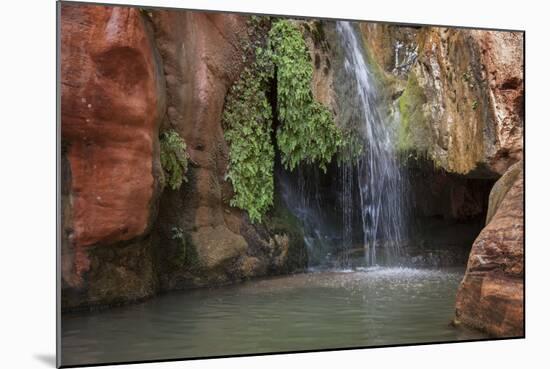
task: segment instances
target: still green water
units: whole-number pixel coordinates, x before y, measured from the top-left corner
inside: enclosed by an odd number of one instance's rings
[[[100,312],[64,315],[62,319],[62,359],[64,365],[69,365],[124,361],[132,361],[270,352],[400,344],[441,341],[456,341],[486,337],[478,332],[451,327],[449,323],[453,317],[456,291],[463,274],[463,269],[434,270],[402,268],[374,268],[351,271],[317,272],[260,280],[219,288],[169,293],[143,303]]]

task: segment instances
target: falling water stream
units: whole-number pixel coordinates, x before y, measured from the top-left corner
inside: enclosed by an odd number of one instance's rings
[[[318,184],[318,178],[309,178],[310,183],[304,183],[303,169],[297,169],[298,186],[289,186],[287,178],[280,174],[279,179],[283,184],[282,193],[287,205],[302,222],[309,253],[314,255],[310,260],[310,266],[317,266],[323,259],[319,254],[329,258],[334,254],[338,254],[337,264],[342,267],[350,267],[349,253],[353,247],[354,221],[354,212],[359,212],[362,228],[365,266],[384,265],[396,265],[400,250],[406,236],[406,219],[407,213],[405,204],[406,182],[397,159],[395,148],[397,120],[385,113],[381,107],[384,103],[379,94],[376,80],[370,70],[365,58],[365,52],[358,32],[350,22],[338,21],[335,27],[340,40],[338,47],[342,47],[342,55],[344,59],[344,77],[349,88],[346,92],[344,109],[353,110],[353,119],[346,123],[360,139],[362,151],[358,158],[354,158],[352,163],[342,163],[339,170],[340,178],[340,206],[342,226],[341,234],[336,245],[332,245],[332,254],[329,241],[335,233],[324,221],[326,217],[320,205]],[[353,199],[353,186],[357,186],[359,197],[358,204]]]
[[[351,23],[343,22],[337,22],[336,29],[341,38],[345,59],[345,70],[350,79],[354,81],[358,99],[356,107],[359,112],[360,120],[358,126],[363,145],[363,152],[357,163],[361,214],[364,238],[365,255],[367,265],[376,265],[378,261],[377,256],[377,250],[380,246],[384,247],[386,264],[391,263],[404,239],[404,190],[402,174],[396,156],[395,147],[396,137],[395,122],[380,111],[379,106],[380,98],[377,93],[375,80],[365,60],[365,51]]]

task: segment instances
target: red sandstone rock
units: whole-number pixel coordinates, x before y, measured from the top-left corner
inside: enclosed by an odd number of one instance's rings
[[[181,216],[187,220],[183,228],[193,228],[223,225],[222,185],[228,164],[228,148],[223,135],[221,120],[225,96],[233,81],[238,77],[243,65],[240,40],[246,37],[246,17],[224,14],[214,14],[201,12],[153,11],[152,16],[155,27],[155,35],[157,44],[164,63],[167,93],[167,111],[165,125],[174,129],[185,139],[192,164],[189,170],[190,181],[180,192],[194,194],[187,198],[186,208]]]
[[[228,147],[223,134],[221,119],[226,94],[230,86],[239,76],[244,64],[243,59],[242,42],[247,39],[247,17],[229,14],[216,14],[194,11],[160,11],[151,12],[154,26],[156,43],[163,60],[167,92],[167,112],[164,127],[176,130],[186,141],[191,164],[187,176],[190,180],[177,191],[167,190],[162,196],[158,224],[162,247],[161,254],[168,264],[172,258],[170,248],[178,249],[171,239],[171,228],[176,225],[189,234],[197,253],[197,262],[202,268],[187,279],[198,280],[199,275],[211,281],[225,280],[227,271],[247,250],[247,243],[239,232],[240,225],[243,221],[242,212],[229,206],[231,186],[225,179],[228,163]],[[190,274],[189,267],[168,269],[160,278],[162,287],[168,289],[181,288],[185,276]],[[230,219],[230,225],[226,224],[226,218]],[[192,282],[199,285],[204,282]]]
[[[155,10],[150,13],[154,26],[156,43],[163,61],[167,92],[167,113],[162,129],[175,129],[186,141],[191,164],[187,174],[188,182],[177,191],[166,189],[161,198],[157,225],[155,229],[159,248],[159,277],[161,289],[180,289],[189,286],[209,286],[249,277],[265,275],[271,265],[270,273],[284,270],[288,252],[282,243],[274,240],[266,230],[259,231],[248,222],[244,212],[229,205],[229,201],[233,195],[231,183],[224,178],[227,172],[229,149],[224,137],[222,122],[222,115],[226,96],[229,89],[238,78],[245,65],[243,45],[250,41],[249,36],[248,17],[231,14],[217,14],[195,11],[173,11]],[[185,244],[187,255],[194,254],[193,260],[183,265],[174,265],[173,261],[181,250],[182,244],[173,240],[173,229],[176,225],[188,237]]]
[[[68,199],[72,205],[69,236],[70,247],[63,247],[67,254],[73,254],[73,263],[67,262],[69,255],[64,256],[64,281],[71,285],[80,284],[82,275],[90,266],[86,248],[95,245],[106,245],[135,238],[144,234],[150,225],[158,182],[153,170],[159,157],[155,151],[158,144],[158,125],[163,113],[164,103],[162,83],[155,60],[153,48],[143,17],[137,8],[62,4],[61,12],[61,118],[62,144],[70,166],[70,184]]]
[[[494,208],[492,202],[500,202],[495,213],[475,241],[470,254],[467,270],[458,292],[456,306],[456,316],[458,321],[475,328],[483,330],[492,335],[500,337],[519,336],[524,335],[524,302],[523,298],[524,290],[524,233],[523,214],[524,181],[522,168],[523,162],[519,162],[508,170],[515,173],[515,180],[511,181],[509,176],[504,176],[494,187],[490,197],[490,208]]]

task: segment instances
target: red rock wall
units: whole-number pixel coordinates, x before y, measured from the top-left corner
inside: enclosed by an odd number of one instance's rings
[[[490,202],[499,201],[496,212],[474,242],[470,255],[467,270],[458,292],[456,306],[456,316],[458,321],[487,332],[492,335],[500,337],[513,336],[522,336],[524,332],[524,302],[523,298],[524,288],[524,227],[523,218],[524,182],[522,166],[524,162],[519,162],[508,170],[515,172],[513,181],[507,175],[496,183],[490,196]],[[510,184],[506,186],[499,185],[502,180]],[[504,195],[500,196],[501,191]]]
[[[181,215],[185,218],[184,228],[223,225],[222,194],[221,186],[228,164],[228,148],[223,135],[221,120],[225,96],[229,87],[238,76],[243,66],[240,40],[246,36],[246,18],[235,15],[180,11],[152,11],[152,17],[155,28],[156,41],[163,60],[167,92],[167,113],[163,128],[174,128],[186,141],[191,164],[189,172],[190,181],[181,188],[181,193],[193,193],[186,198],[188,211]]]
[[[233,192],[231,184],[226,178],[229,161],[229,149],[224,137],[222,117],[226,95],[230,87],[239,77],[245,65],[244,48],[254,37],[248,23],[249,17],[231,14],[217,14],[195,11],[171,11],[155,10],[149,13],[154,26],[156,43],[163,61],[167,94],[167,112],[162,129],[174,129],[186,140],[190,163],[187,174],[188,180],[179,190],[165,189],[161,198],[158,219],[154,232],[158,263],[160,288],[166,290],[217,285],[272,273],[285,273],[288,249],[293,249],[281,235],[289,230],[266,231],[266,225],[257,228],[251,225],[243,211],[229,205]],[[184,243],[173,238],[174,227],[181,230],[186,238]],[[190,259],[180,263],[174,263],[182,253],[182,246]]]
[[[228,148],[224,138],[221,118],[227,92],[244,67],[243,44],[249,37],[248,18],[236,15],[185,11],[144,11],[134,8],[63,4],[61,12],[62,172],[62,304],[65,309],[88,308],[95,305],[109,305],[144,299],[163,289],[167,290],[225,283],[277,271],[284,271],[289,241],[277,242],[264,229],[262,235],[246,220],[245,213],[228,205],[232,194],[231,184],[225,179],[228,163]],[[163,175],[159,160],[159,131],[174,129],[186,141],[189,158],[188,180],[178,190],[162,189]],[[175,228],[185,234],[185,240],[173,238]]]
[[[177,192],[167,188],[162,195],[157,230],[160,258],[160,282],[163,289],[179,289],[189,285],[207,285],[223,283],[235,276],[239,261],[247,252],[247,243],[240,233],[243,220],[242,212],[229,206],[228,200],[232,195],[231,185],[224,179],[228,164],[228,147],[224,138],[221,120],[227,90],[239,76],[243,66],[241,42],[247,39],[247,17],[228,14],[216,14],[201,12],[155,10],[151,12],[156,42],[163,60],[167,92],[167,113],[162,129],[175,129],[186,141],[191,164],[187,173],[188,181]],[[196,253],[196,264],[172,266],[180,246],[172,237],[173,227],[181,228],[189,237],[187,245]]]
[[[61,125],[63,153],[69,166],[67,172],[70,177],[67,198],[72,207],[64,220],[67,245],[63,249],[63,280],[73,287],[82,285],[82,275],[90,269],[88,247],[112,245],[144,235],[150,227],[158,189],[158,175],[154,174],[158,159],[158,128],[164,109],[163,84],[148,31],[142,15],[138,9],[122,7],[87,6],[63,4],[61,10]]]

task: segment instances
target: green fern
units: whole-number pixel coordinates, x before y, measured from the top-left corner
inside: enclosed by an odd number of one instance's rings
[[[272,139],[272,108],[266,95],[277,68],[277,102],[278,118],[281,124],[276,133],[277,145],[281,152],[281,159],[285,167],[292,170],[301,162],[314,163],[324,170],[343,143],[342,133],[335,124],[331,113],[326,107],[314,100],[311,88],[313,69],[305,42],[299,29],[288,20],[279,20],[272,24],[266,39],[243,44],[243,61],[248,61],[248,64],[230,90],[226,98],[222,120],[225,138],[229,146],[229,165],[227,177],[231,182],[234,190],[234,196],[230,201],[230,205],[246,210],[252,222],[260,222],[264,214],[273,204],[274,185],[273,174],[275,151]],[[269,18],[255,17],[249,21],[250,35],[258,35],[269,26]]]
[[[282,162],[286,168],[293,170],[300,162],[315,163],[324,171],[340,147],[343,143],[342,134],[335,124],[331,113],[325,106],[314,100],[311,88],[311,83],[313,76],[313,69],[306,44],[300,31],[296,25],[287,20],[280,20],[275,22],[269,33],[269,41],[273,54],[273,61],[277,68],[277,93],[278,117],[281,125],[277,131],[277,143],[282,155]]]
[[[161,134],[160,139],[160,154],[161,164],[165,174],[168,186],[173,190],[179,189],[184,181],[187,182],[187,178],[185,177],[188,167],[188,156],[185,142],[175,130],[169,130]]]
[[[222,119],[224,127],[224,136],[229,145],[230,162],[227,178],[231,180],[235,195],[230,201],[231,205],[247,211],[252,222],[261,221],[263,215],[273,203],[274,182],[273,184],[274,148],[271,142],[272,122],[271,108],[265,93],[270,78],[273,73],[272,69],[271,56],[268,50],[257,48],[255,62],[244,70],[239,80],[232,87],[228,95]]]

